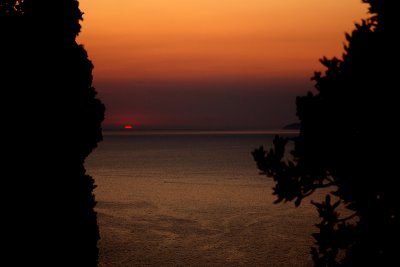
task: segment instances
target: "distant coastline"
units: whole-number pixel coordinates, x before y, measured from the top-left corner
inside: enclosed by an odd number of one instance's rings
[[[298,130],[299,132],[301,125],[300,123],[292,123],[290,124],[289,124],[283,127],[283,129],[288,130]]]

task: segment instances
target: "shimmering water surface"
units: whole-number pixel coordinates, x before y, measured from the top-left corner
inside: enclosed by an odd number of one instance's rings
[[[100,267],[153,266],[312,266],[309,252],[313,241],[311,235],[318,218],[314,209],[307,204],[297,209],[292,203],[274,205],[272,193],[273,182],[268,178],[259,174],[250,152],[261,145],[269,147],[276,132],[127,132],[104,132],[104,140],[86,162],[87,171],[94,177],[98,186],[95,190],[99,225],[101,234],[100,249]]]

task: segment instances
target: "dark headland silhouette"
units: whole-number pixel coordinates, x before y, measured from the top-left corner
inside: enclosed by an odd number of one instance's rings
[[[258,168],[275,181],[274,193],[277,197],[276,202],[287,201],[294,201],[297,206],[317,189],[326,188],[331,190],[321,203],[314,203],[321,218],[317,225],[319,232],[314,235],[316,246],[311,250],[315,266],[400,266],[400,203],[399,199],[397,154],[399,149],[398,132],[391,125],[398,120],[399,109],[398,96],[399,48],[396,40],[400,27],[398,16],[397,1],[385,0],[363,0],[369,4],[370,17],[355,25],[354,31],[350,34],[346,34],[347,43],[342,59],[335,58],[331,59],[324,58],[320,61],[326,68],[325,73],[315,73],[313,78],[317,92],[297,98],[297,115],[301,123],[299,136],[290,140],[279,136],[275,138],[273,148],[266,152],[262,147],[252,152]],[[288,141],[293,141],[295,146],[290,160],[285,159],[285,146]]]
[[[290,123],[292,124],[288,124],[283,127],[283,129],[288,130],[299,130],[301,126],[301,124],[299,123]]]
[[[2,171],[1,180],[2,228],[1,233],[2,253],[1,266],[97,266],[98,256],[97,242],[99,238],[93,191],[95,186],[93,178],[85,173],[84,160],[102,139],[101,124],[104,114],[104,106],[96,97],[96,93],[92,85],[92,72],[93,66],[83,46],[74,41],[80,30],[80,21],[82,17],[77,0],[0,0],[0,72],[2,143]]]

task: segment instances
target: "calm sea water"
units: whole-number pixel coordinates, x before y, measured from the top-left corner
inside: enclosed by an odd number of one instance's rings
[[[86,162],[87,172],[94,177],[98,186],[95,191],[101,237],[100,246],[100,266],[142,266],[311,266],[309,251],[312,244],[311,234],[314,230],[313,225],[317,220],[314,210],[307,205],[296,210],[292,204],[272,204],[275,198],[272,194],[273,183],[269,178],[259,175],[250,152],[261,145],[269,147],[275,134],[271,132],[126,132],[104,132],[104,140]]]

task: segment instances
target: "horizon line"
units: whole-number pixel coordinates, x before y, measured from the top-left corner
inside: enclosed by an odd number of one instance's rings
[[[126,135],[132,134],[161,135],[190,134],[188,135],[214,134],[218,135],[219,134],[233,134],[231,135],[240,134],[297,134],[301,131],[293,129],[281,129],[247,130],[217,129],[117,129],[114,128],[110,129],[103,129],[103,134],[128,134]]]

